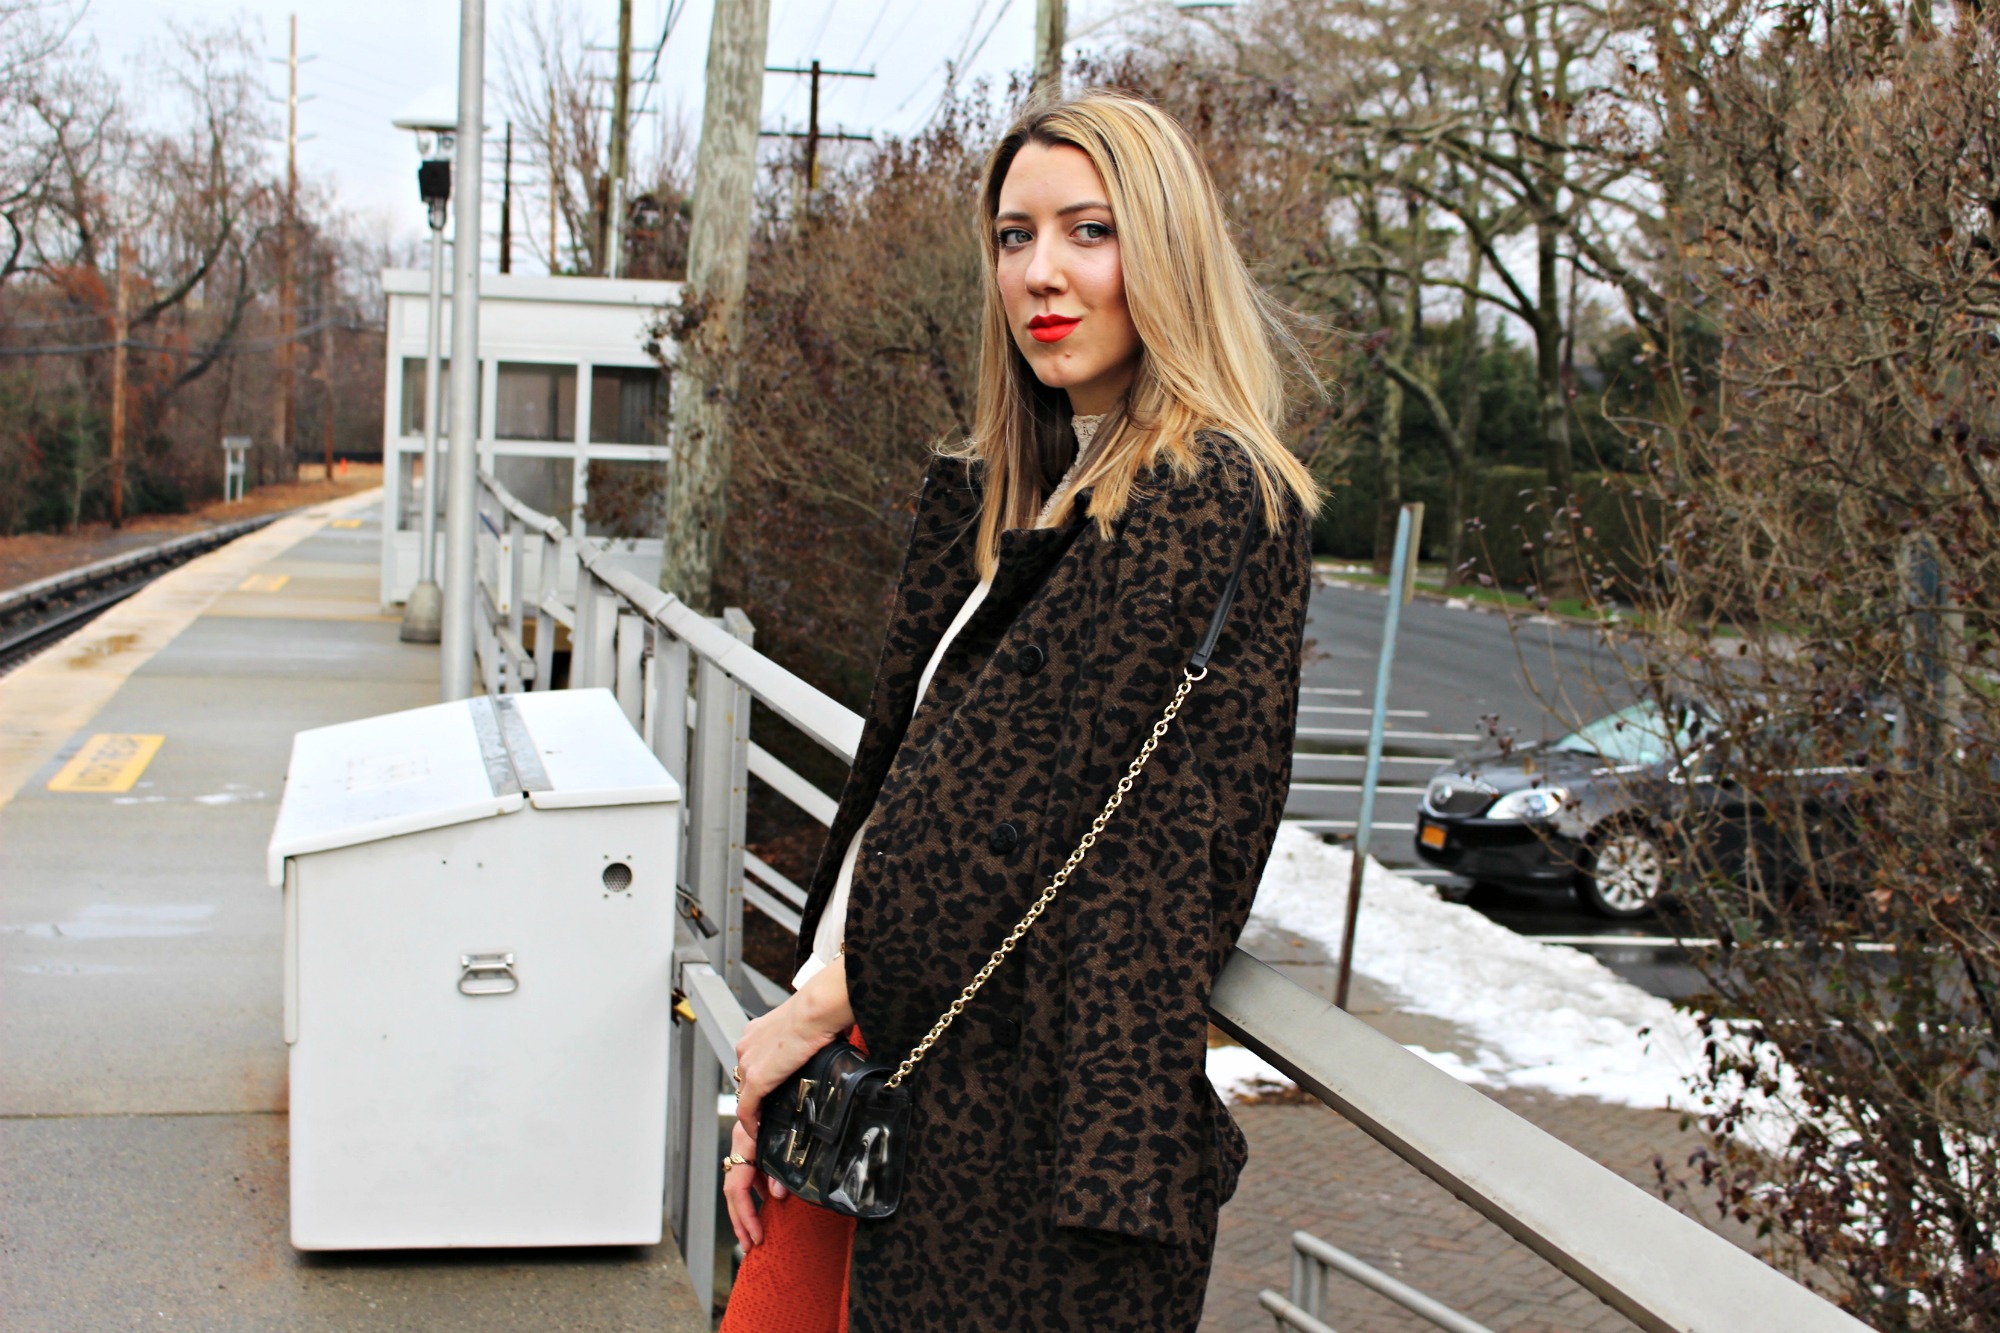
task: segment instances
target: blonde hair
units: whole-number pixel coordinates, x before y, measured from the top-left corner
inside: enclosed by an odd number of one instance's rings
[[[1071,146],[1085,153],[1104,182],[1118,243],[1127,303],[1143,350],[1123,407],[1101,428],[1102,443],[1050,517],[1057,524],[1069,519],[1077,490],[1092,488],[1089,511],[1106,537],[1133,494],[1139,477],[1163,458],[1183,481],[1198,472],[1195,436],[1201,430],[1225,431],[1244,446],[1256,473],[1270,526],[1281,522],[1279,495],[1290,492],[1310,517],[1320,505],[1320,486],[1277,436],[1286,411],[1285,358],[1311,370],[1299,343],[1282,322],[1282,310],[1252,279],[1229,234],[1216,188],[1185,131],[1161,110],[1129,94],[1094,89],[1051,105],[1030,109],[997,144],[988,160],[980,197],[986,275],[974,434],[956,452],[983,461],[984,494],[975,553],[982,575],[994,571],[1002,530],[1033,525],[1051,487],[1073,454],[1067,394],[1041,384],[1014,341],[997,283],[999,197],[1010,166],[1025,145]]]

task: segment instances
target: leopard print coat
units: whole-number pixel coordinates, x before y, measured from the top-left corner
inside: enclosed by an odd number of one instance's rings
[[[1309,575],[1308,523],[1294,509],[1275,532],[1261,521],[1217,653],[1135,787],[1066,889],[917,1071],[913,1168],[897,1215],[858,1228],[850,1280],[850,1325],[858,1333],[1193,1330],[1199,1320],[1219,1208],[1233,1190],[1246,1145],[1204,1075],[1210,987],[1244,926],[1288,791]],[[800,934],[802,962],[849,839],[873,810],[851,887],[845,964],[852,1007],[873,1051],[894,1060],[918,1041],[1068,857],[1171,696],[1219,598],[1259,491],[1243,447],[1224,436],[1201,437],[1199,475],[1179,482],[1162,466],[1144,481],[1106,539],[1080,498],[1066,526],[1005,532],[993,588],[941,662],[924,709],[911,719],[919,673],[977,579],[972,550],[980,493],[974,464],[938,458],[924,482],[857,753],[810,890]]]

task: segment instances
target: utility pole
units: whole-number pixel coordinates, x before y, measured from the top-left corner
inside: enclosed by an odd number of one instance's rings
[[[707,65],[703,122],[697,157],[684,302],[699,303],[705,312],[681,348],[681,384],[675,392],[665,502],[665,545],[659,585],[698,611],[712,612],[712,585],[726,513],[726,488],[731,466],[730,407],[736,388],[734,356],[740,333],[754,201],[753,195],[770,0],[716,0]]]
[[[287,116],[287,187],[283,214],[279,227],[279,330],[277,350],[278,401],[275,416],[275,436],[281,475],[292,475],[296,462],[292,449],[295,420],[293,339],[296,333],[296,300],[292,251],[297,189],[297,135],[298,86],[297,15],[291,14],[289,28]]]
[[[335,398],[334,379],[335,341],[334,337],[335,277],[333,256],[329,252],[325,261],[320,314],[322,329],[322,345],[320,375],[325,393],[325,412],[323,433],[324,480],[330,484],[334,479]]]
[[[615,278],[620,269],[618,250],[621,244],[623,199],[627,172],[632,40],[632,0],[620,0],[612,117],[609,144],[609,182],[603,226],[604,273]]]
[[[477,429],[479,422],[480,355],[478,322],[483,189],[484,0],[461,0],[461,43],[459,57],[459,108],[455,142],[458,201],[454,236],[450,384],[450,438],[448,462],[445,581],[440,660],[441,700],[448,702],[471,697],[474,685],[474,569],[477,501]]]
[[[805,187],[809,201],[818,183],[817,169],[820,123],[820,87],[822,72],[821,62],[815,57],[810,66],[809,122],[806,142]]]
[[[824,70],[820,61],[815,58],[808,67],[766,67],[766,72],[805,76],[811,78],[808,127],[803,135],[796,132],[764,132],[765,137],[805,138],[806,150],[803,172],[804,189],[808,200],[818,184],[819,144],[826,139],[841,141],[872,141],[872,136],[845,133],[823,134],[820,127],[820,83],[822,78],[853,78],[872,79],[877,77],[873,71]]]
[[[1052,100],[1061,97],[1063,60],[1062,53],[1065,40],[1065,0],[1037,0],[1034,87],[1034,95]]]
[[[552,81],[549,92],[548,151],[548,188],[549,262],[552,275],[560,271],[558,252],[558,173],[560,169],[557,158],[557,95]]]
[[[501,203],[499,271],[502,275],[511,273],[511,249],[512,243],[511,212],[512,125],[510,121],[506,123],[503,162],[503,190]]]
[[[114,528],[122,527],[125,489],[124,459],[127,416],[129,309],[129,276],[134,254],[130,242],[121,236],[116,245],[117,268],[113,306],[113,346],[110,439],[110,477],[111,521]]]

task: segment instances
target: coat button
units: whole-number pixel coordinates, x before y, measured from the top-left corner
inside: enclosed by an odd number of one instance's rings
[[[1019,672],[1025,676],[1032,676],[1042,668],[1046,660],[1045,652],[1037,645],[1029,643],[1019,651],[1016,661]]]
[[[1014,823],[1002,822],[993,829],[989,836],[989,846],[996,852],[1004,854],[1013,850],[1021,841],[1021,831]]]

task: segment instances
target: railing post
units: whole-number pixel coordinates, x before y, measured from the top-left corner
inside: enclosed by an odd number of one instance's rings
[[[686,1258],[691,1238],[688,1210],[694,1098],[698,1053],[705,1040],[694,1022],[688,1022],[678,1011],[671,1023],[669,1038],[668,1095],[666,1135],[666,1211],[668,1225]],[[692,962],[706,962],[707,954],[695,946],[693,932],[677,925],[674,976],[677,997],[685,998],[685,967]],[[715,1105],[713,1091],[708,1105]]]
[[[697,665],[696,727],[689,759],[688,886],[706,917],[721,929],[703,943],[717,971],[735,988],[741,980],[743,844],[747,795],[750,694],[710,659],[703,657]],[[749,620],[738,608],[728,608],[720,621],[725,629],[746,644],[754,637]]]
[[[535,672],[532,689],[546,690],[552,687],[557,621],[545,605],[559,602],[561,542],[544,532],[542,540],[542,554],[536,600],[536,640],[534,650]]]
[[[1292,1244],[1290,1300],[1315,1318],[1323,1318],[1323,1311],[1326,1272],[1324,1266],[1298,1244],[1295,1236]]]
[[[587,673],[575,684],[591,688],[612,687],[615,683],[617,666],[616,653],[616,637],[618,625],[618,601],[616,596],[585,569],[579,579],[579,604],[588,596],[591,606]]]
[[[654,670],[649,714],[651,733],[648,739],[654,753],[674,779],[685,787],[687,776],[687,709],[689,652],[684,642],[663,630],[652,628]]]
[[[719,1188],[720,1158],[725,1150],[720,1141],[717,1106],[722,1070],[718,1060],[706,1049],[706,1039],[689,1024],[692,1050],[688,1104],[687,1209],[681,1231],[682,1251],[697,1298],[698,1307],[705,1312],[712,1309],[715,1283],[716,1204]]]
[[[572,647],[567,680],[568,688],[585,688],[590,685],[593,668],[591,657],[596,640],[594,625],[597,609],[596,599],[592,595],[589,569],[579,562],[576,572],[575,599],[572,611],[571,641]]]
[[[615,697],[635,729],[641,725],[644,693],[644,622],[637,614],[621,611],[616,617],[616,648]]]
[[[525,525],[510,512],[508,516],[508,621],[514,645],[522,644],[525,619],[525,609],[523,602],[526,595],[525,574],[525,545],[527,535]],[[520,689],[521,664],[514,663],[515,690]]]

